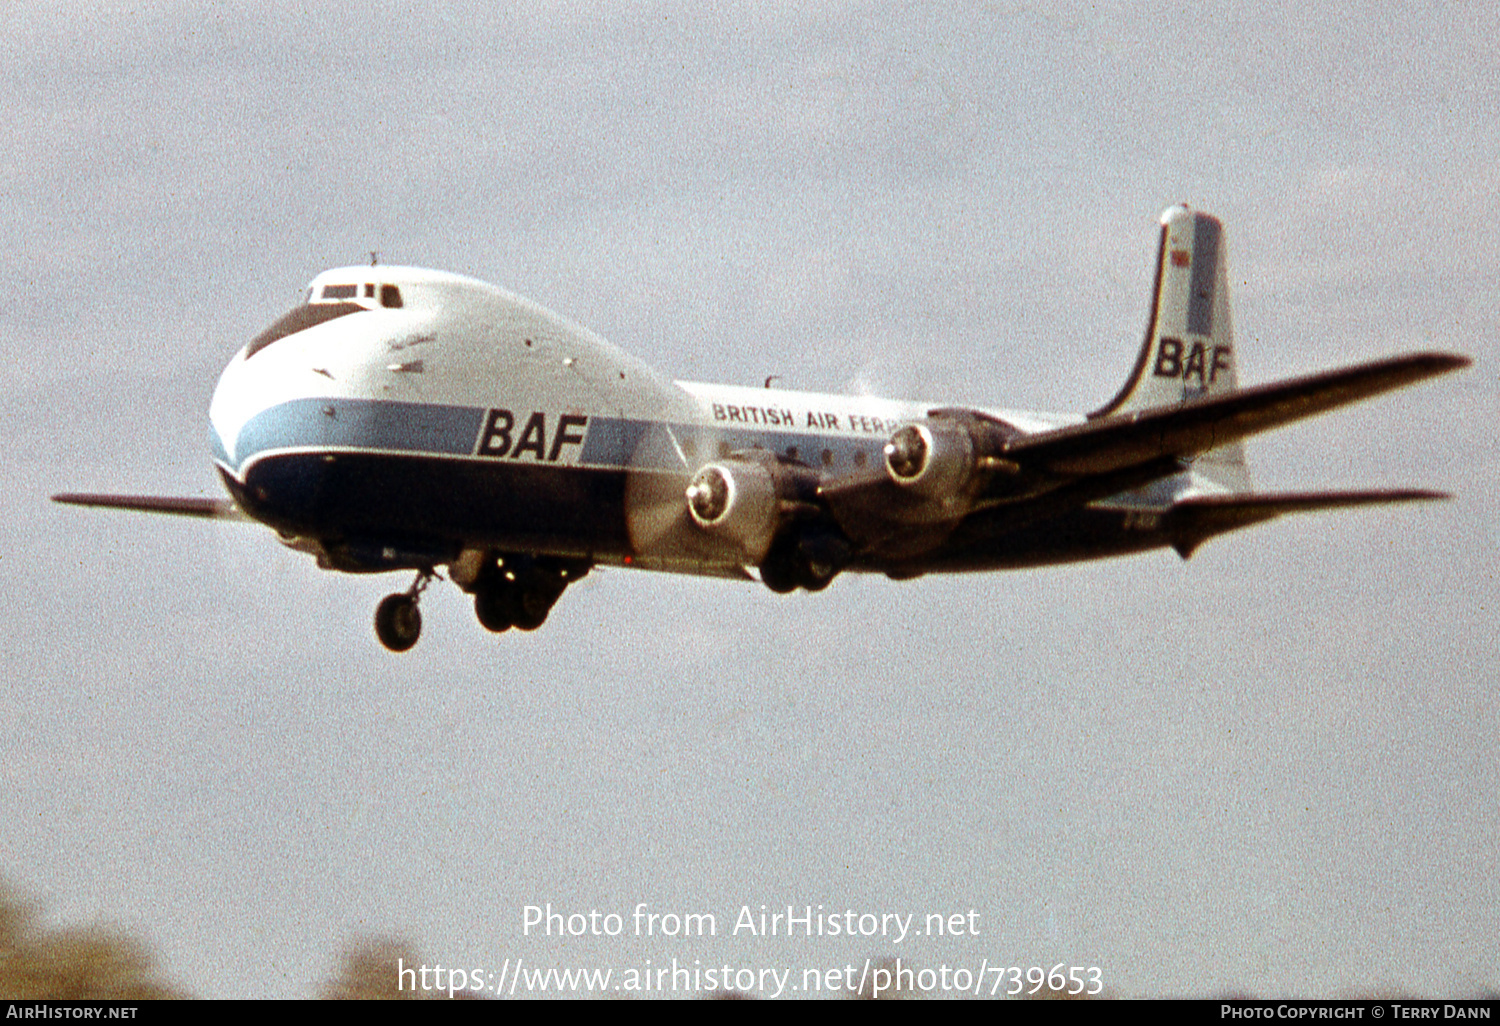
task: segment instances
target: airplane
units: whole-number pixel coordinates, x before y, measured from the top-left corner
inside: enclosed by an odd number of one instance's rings
[[[1462,355],[1422,351],[1243,389],[1238,384],[1221,220],[1179,204],[1163,212],[1147,332],[1127,381],[1110,402],[1085,415],[1062,415],[771,389],[669,380],[630,354],[533,302],[475,279],[411,266],[338,267],[315,276],[299,304],[247,343],[219,379],[209,410],[213,461],[230,499],[88,494],[55,494],[60,503],[259,522],[326,569],[355,573],[416,572],[412,585],[383,599],[374,615],[377,638],[393,653],[410,650],[421,635],[420,595],[441,574],[472,597],[478,622],[492,632],[538,629],[566,588],[596,567],[629,567],[761,582],[775,592],[820,591],[842,572],[882,573],[898,581],[933,573],[1033,567],[1172,547],[1185,559],[1211,537],[1293,513],[1446,498],[1427,490],[1255,492],[1242,441],[1261,432],[1470,365]]]

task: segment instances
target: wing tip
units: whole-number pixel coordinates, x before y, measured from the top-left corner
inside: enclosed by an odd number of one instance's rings
[[[1411,354],[1410,359],[1414,365],[1419,367],[1428,374],[1437,375],[1451,372],[1472,366],[1474,360],[1465,354],[1437,351],[1426,351]]]
[[[1175,508],[1195,509],[1254,508],[1273,508],[1282,513],[1288,513],[1416,501],[1445,501],[1454,498],[1453,493],[1429,489],[1393,488],[1343,491],[1309,491],[1266,493],[1233,493],[1196,496],[1179,501]]]
[[[217,519],[241,519],[244,515],[231,500],[193,497],[176,497],[90,493],[57,493],[50,497],[51,501],[61,504],[95,508],[107,508],[141,512],[168,514]]]

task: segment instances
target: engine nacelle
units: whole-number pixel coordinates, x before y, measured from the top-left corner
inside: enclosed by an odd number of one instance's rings
[[[758,565],[765,557],[780,525],[780,499],[776,474],[772,467],[759,461],[731,458],[706,465],[697,472],[685,492],[687,508],[692,519],[700,528],[725,544],[745,563]]]
[[[883,514],[887,520],[910,523],[937,524],[957,521],[971,512],[979,494],[994,492],[997,473],[1014,478],[1022,469],[1006,457],[1011,441],[1021,434],[1014,426],[992,415],[961,409],[930,410],[927,418],[898,428],[884,447],[885,472],[898,489]]]
[[[964,492],[977,466],[976,446],[970,431],[960,424],[925,421],[906,425],[894,433],[884,448],[886,470],[891,479],[898,485],[924,500],[941,502],[958,496]]]

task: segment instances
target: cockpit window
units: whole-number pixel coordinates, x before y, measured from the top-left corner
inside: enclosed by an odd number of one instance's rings
[[[377,284],[372,282],[323,285],[317,297],[317,302],[327,302],[357,300],[361,298],[373,301],[377,295]],[[398,286],[391,284],[380,284],[378,288],[380,305],[387,308],[399,308],[403,306],[401,291]],[[306,298],[306,302],[314,302],[311,290]]]
[[[275,341],[344,315],[374,309],[377,299],[380,307],[392,309],[403,308],[402,290],[394,284],[365,281],[354,281],[310,287],[303,296],[303,304],[282,317],[254,338],[246,348],[246,357],[252,356]]]
[[[366,308],[355,303],[337,302],[309,304],[297,307],[279,319],[253,339],[246,348],[247,359],[277,340],[345,315],[364,311]],[[341,286],[328,286],[323,290],[326,297],[330,288],[337,288]],[[352,290],[355,286],[346,286]]]

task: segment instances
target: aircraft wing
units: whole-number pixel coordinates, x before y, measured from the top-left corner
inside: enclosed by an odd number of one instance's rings
[[[963,448],[977,473],[955,491],[936,490],[925,496],[894,482],[884,469],[871,469],[821,482],[819,494],[849,538],[862,548],[879,548],[897,554],[923,551],[970,513],[983,510],[983,530],[989,533],[1016,530],[1189,469],[1194,458],[1219,446],[1469,365],[1467,357],[1431,352],[1410,354],[1263,385],[1194,398],[1178,404],[1137,409],[1031,435],[996,428],[986,415],[964,411],[934,411],[929,424],[940,418],[964,424],[973,447]],[[1408,491],[1368,491],[1332,493],[1244,494],[1186,500],[1173,507],[1172,535],[1182,539],[1178,551],[1190,551],[1208,537],[1288,513],[1370,504],[1446,497],[1439,493]],[[936,465],[942,454],[927,454]]]
[[[1114,472],[1165,457],[1188,459],[1209,449],[1469,365],[1468,357],[1442,353],[1416,353],[1186,401],[1181,404],[1104,417],[1011,441],[1003,456],[1030,471],[1067,476],[1093,475]]]
[[[202,518],[246,521],[250,520],[231,500],[223,499],[77,493],[65,493],[52,496],[52,501],[66,504],[188,516]]]

